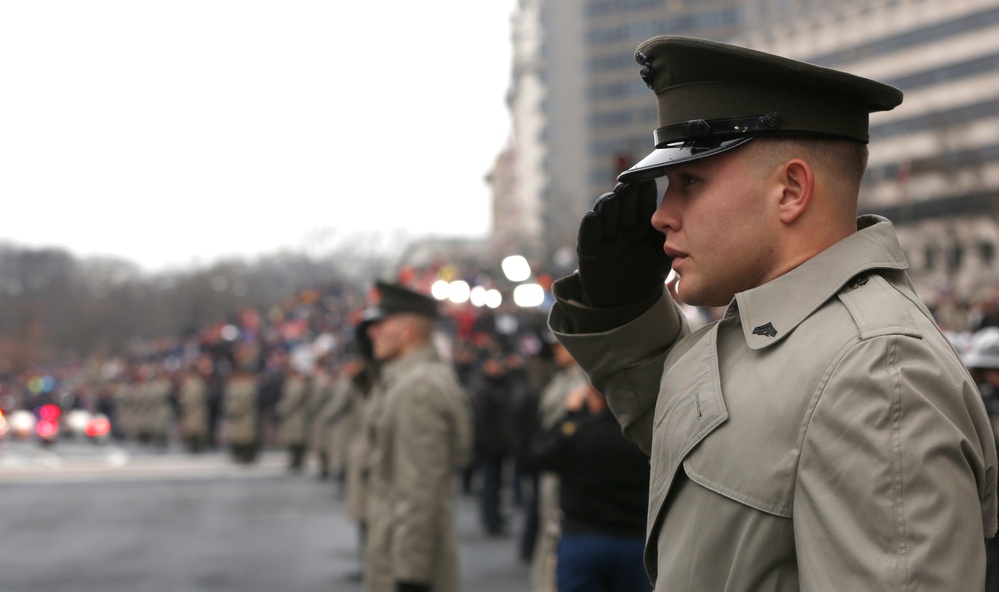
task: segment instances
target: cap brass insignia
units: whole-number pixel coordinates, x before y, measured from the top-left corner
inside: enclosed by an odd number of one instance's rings
[[[635,56],[637,62],[643,66],[640,72],[640,76],[650,89],[652,89],[654,84],[654,73],[651,66],[650,61],[644,53],[638,52]]]

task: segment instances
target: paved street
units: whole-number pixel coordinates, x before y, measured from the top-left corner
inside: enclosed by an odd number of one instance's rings
[[[222,452],[191,456],[178,451],[159,453],[147,449],[60,442],[50,450],[18,442],[1,442],[0,447],[0,592],[164,592],[211,591],[254,592],[296,591],[355,592],[363,588],[345,577],[357,568],[356,529],[345,517],[333,484],[319,480],[312,471],[295,475],[286,472],[283,452],[267,452],[252,466],[237,466]],[[463,589],[469,592],[528,592],[528,567],[517,560],[515,537],[489,539],[479,531],[473,498],[461,498],[457,506]]]

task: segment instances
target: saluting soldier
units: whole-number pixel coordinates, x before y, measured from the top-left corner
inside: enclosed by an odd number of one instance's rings
[[[247,345],[239,345],[235,353],[235,363],[232,373],[226,378],[223,394],[223,432],[226,443],[229,447],[234,460],[241,463],[251,463],[255,461],[259,450],[258,401],[258,383],[256,373],[258,358],[258,353],[255,347]]]
[[[371,440],[371,478],[367,511],[369,528],[366,547],[365,589],[369,592],[451,592],[459,589],[458,558],[452,501],[457,470],[471,461],[471,421],[469,405],[452,366],[440,358],[431,340],[438,312],[435,299],[396,284],[376,283],[380,302],[371,312],[367,333],[371,340],[374,358],[381,366],[367,426]]]
[[[314,451],[318,466],[317,476],[324,480],[328,478],[330,469],[329,448],[329,431],[327,417],[331,401],[333,397],[334,381],[327,366],[329,357],[328,353],[324,353],[313,364],[310,382],[308,398],[309,418],[310,423],[308,431],[309,435],[308,449]]]
[[[550,325],[607,399],[625,434],[651,455],[650,499],[645,564],[657,591],[983,590],[985,576],[985,540],[996,533],[996,445],[977,386],[913,289],[904,269],[908,266],[890,221],[876,216],[857,216],[860,185],[868,161],[869,113],[892,110],[903,101],[900,90],[873,80],[732,45],[681,36],[659,36],[640,45],[634,55],[659,104],[655,151],[618,177],[621,183],[598,200],[578,226],[578,272],[555,283]],[[721,318],[691,333],[679,303],[726,309]],[[679,276],[674,295],[663,286],[671,267]]]
[[[372,356],[370,341],[366,334],[368,322],[361,322],[356,329],[355,336],[348,346],[341,365],[341,371],[329,409],[329,438],[331,470],[339,473],[343,481],[342,486],[345,497],[345,513],[357,526],[359,546],[361,550],[361,565],[359,571],[347,575],[349,579],[359,581],[363,579],[363,556],[366,549],[368,484],[370,477],[369,431],[366,426],[371,412],[372,391],[378,375],[377,365]]]
[[[169,443],[174,420],[173,391],[173,384],[165,370],[161,368],[150,366],[150,379],[145,385],[145,393],[146,403],[145,407],[148,439],[155,446],[162,449],[167,447]]]
[[[323,437],[320,445],[324,451],[328,464],[327,468],[342,489],[346,486],[351,447],[358,438],[363,419],[364,403],[371,388],[374,378],[370,361],[360,356],[356,339],[351,341],[342,355],[337,378],[330,388],[330,395],[322,413]]]
[[[210,431],[209,426],[208,386],[205,376],[209,369],[204,366],[211,363],[206,357],[196,363],[195,367],[188,369],[182,376],[178,393],[178,401],[181,412],[179,423],[179,429],[180,437],[189,452],[194,453],[199,453],[207,446]]]
[[[304,461],[308,436],[307,429],[311,420],[309,412],[309,378],[292,358],[289,358],[287,371],[281,385],[281,392],[275,408],[276,419],[278,423],[277,438],[279,443],[287,448],[289,454],[288,465],[290,470],[296,472],[302,469]]]
[[[133,381],[130,374],[124,373],[114,378],[111,388],[115,411],[115,416],[112,426],[114,437],[124,440],[135,440],[137,433],[134,417],[134,390]]]

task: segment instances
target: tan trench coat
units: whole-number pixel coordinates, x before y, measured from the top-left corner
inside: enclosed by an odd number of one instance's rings
[[[357,389],[355,401],[357,420],[356,432],[349,441],[345,458],[346,490],[345,512],[348,518],[366,525],[368,513],[367,509],[372,457],[370,449],[372,444],[370,436],[373,430],[372,424],[374,392],[364,395]],[[335,434],[339,428],[333,427]]]
[[[207,384],[201,376],[195,375],[188,375],[182,380],[178,395],[178,400],[181,410],[181,416],[179,424],[179,429],[181,437],[186,440],[193,439],[203,443],[207,441],[209,435],[208,390]]]
[[[455,473],[470,460],[472,427],[468,402],[452,367],[441,360],[431,345],[384,365],[379,382],[372,393],[374,408],[371,415],[372,456],[368,511],[368,532],[364,588],[369,592],[394,592],[395,581],[431,583],[434,592],[453,592],[459,589],[457,546],[452,503]]]
[[[332,388],[332,393],[324,410],[322,419],[325,426],[323,445],[327,452],[330,470],[334,472],[348,470],[351,458],[350,449],[358,441],[363,418],[365,395],[349,376],[341,376]]]
[[[329,437],[328,432],[327,411],[330,405],[335,386],[332,377],[323,369],[317,369],[313,374],[309,382],[308,406],[309,420],[308,433],[309,437],[308,448],[323,456],[328,455],[328,443]]]
[[[310,413],[309,400],[310,391],[307,379],[299,374],[291,373],[282,381],[281,395],[274,410],[278,420],[277,442],[286,446],[305,446],[308,440],[308,428],[312,417]]]
[[[238,374],[230,377],[226,382],[223,393],[223,414],[224,422],[222,428],[226,444],[233,446],[243,446],[254,445],[257,440],[258,421],[257,402],[257,385],[254,376],[243,374]]]
[[[666,296],[633,322],[601,334],[586,333],[588,311],[573,310],[579,282],[570,275],[555,286],[560,299],[548,322],[608,399],[626,434],[652,455],[652,467],[646,565],[658,590],[711,591],[983,590],[985,562],[984,542],[996,529],[996,452],[989,422],[975,384],[913,290],[903,270],[907,266],[889,221],[863,216],[858,232],[774,281],[736,296],[723,319],[689,335],[678,307]]]

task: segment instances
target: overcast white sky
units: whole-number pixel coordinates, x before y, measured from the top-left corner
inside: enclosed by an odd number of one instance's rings
[[[510,80],[510,18],[517,0],[356,1],[270,0],[20,0],[0,3],[0,240],[23,246],[58,246],[80,256],[112,255],[132,260],[151,272],[203,263],[234,255],[252,257],[284,248],[320,250],[348,237],[380,231],[411,236],[484,236],[489,224],[489,193],[484,178],[510,133],[504,98]]]

